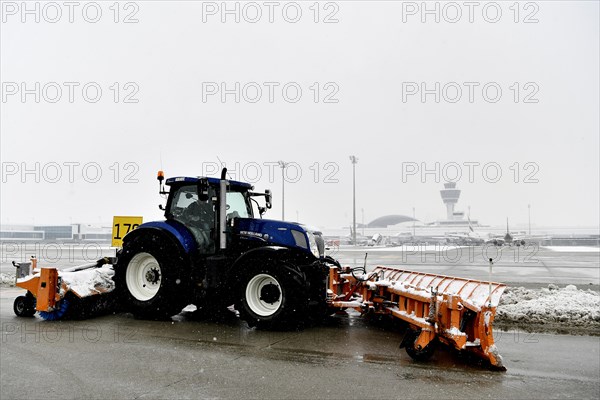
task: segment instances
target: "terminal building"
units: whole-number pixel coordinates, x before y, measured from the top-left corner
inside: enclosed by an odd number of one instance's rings
[[[84,224],[70,224],[68,225],[2,225],[0,228],[0,241],[27,241],[36,242],[40,241],[59,242],[79,242],[84,241],[107,242],[111,241],[111,226]]]

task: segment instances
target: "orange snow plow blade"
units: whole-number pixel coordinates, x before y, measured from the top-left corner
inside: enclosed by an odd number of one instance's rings
[[[418,360],[426,359],[431,356],[434,345],[438,341],[462,351],[469,351],[489,362],[492,367],[504,370],[501,358],[494,343],[492,325],[498,304],[506,285],[498,283],[402,270],[381,266],[377,266],[373,271],[356,273],[357,269],[330,267],[328,301],[331,306],[337,308],[352,308],[364,314],[373,313],[393,316],[407,322],[411,329],[402,344],[410,356]]]

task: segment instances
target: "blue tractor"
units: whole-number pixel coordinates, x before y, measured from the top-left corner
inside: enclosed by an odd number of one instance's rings
[[[311,317],[321,317],[329,311],[327,304],[327,277],[331,265],[339,266],[339,262],[324,254],[324,243],[321,233],[298,223],[262,219],[262,215],[271,207],[271,191],[254,192],[251,184],[226,179],[226,168],[219,179],[207,177],[171,177],[164,182],[170,189],[165,191],[163,174],[159,172],[159,190],[162,195],[168,195],[166,207],[159,206],[165,213],[165,220],[145,223],[125,236],[115,269],[115,280],[124,306],[137,317],[151,319],[163,319],[179,313],[187,304],[195,304],[198,309],[210,314],[234,305],[240,317],[250,325],[265,328],[289,328],[301,325]],[[264,197],[265,207],[259,205],[256,197]],[[260,215],[256,219],[253,209],[253,202]]]

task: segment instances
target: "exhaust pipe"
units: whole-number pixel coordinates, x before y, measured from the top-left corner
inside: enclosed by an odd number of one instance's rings
[[[219,233],[220,249],[223,250],[226,248],[226,211],[227,213],[226,205],[227,207],[226,200],[227,186],[229,182],[226,179],[227,168],[223,168],[221,174],[219,194]]]

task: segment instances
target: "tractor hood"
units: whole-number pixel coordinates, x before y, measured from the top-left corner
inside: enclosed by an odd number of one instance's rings
[[[321,233],[302,224],[275,220],[244,218],[236,218],[234,226],[234,232],[244,238],[261,241],[273,245],[278,245],[286,247],[295,247],[311,253],[316,257],[320,257],[324,256],[324,244]]]

